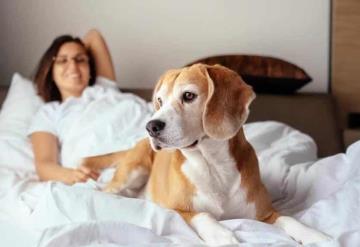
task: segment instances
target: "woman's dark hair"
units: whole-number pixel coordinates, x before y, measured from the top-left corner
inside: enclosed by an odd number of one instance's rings
[[[34,78],[39,96],[46,102],[55,101],[60,101],[62,100],[60,92],[53,79],[52,73],[53,65],[53,59],[58,53],[62,45],[66,43],[73,42],[78,44],[82,46],[86,51],[89,58],[90,77],[89,82],[90,86],[94,85],[96,77],[96,73],[95,62],[93,57],[91,53],[85,46],[81,39],[76,37],[73,37],[69,35],[64,35],[57,37],[46,51],[42,57],[37,67]]]

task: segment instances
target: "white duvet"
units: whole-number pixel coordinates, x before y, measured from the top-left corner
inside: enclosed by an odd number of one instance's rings
[[[136,246],[151,245],[155,246],[190,245],[199,245],[204,244],[186,223],[174,212],[160,207],[150,202],[137,199],[126,198],[101,192],[95,189],[102,185],[94,181],[70,186],[55,182],[39,182],[34,171],[31,148],[27,140],[0,138],[0,246],[122,246],[127,245]],[[275,206],[281,213],[294,216],[301,221],[332,236],[334,240],[317,246],[360,246],[360,141],[354,144],[344,153],[316,161],[316,146],[311,138],[283,124],[275,122],[260,122],[245,125],[245,132],[248,139],[253,145],[259,157],[262,179],[272,196]],[[116,137],[120,138],[121,127],[126,128],[131,133],[139,128],[142,119],[146,119],[150,114],[148,106],[132,95],[119,94],[116,98],[121,101],[124,106],[111,108],[106,104],[93,102],[88,112],[92,115],[94,130],[86,129],[86,132],[101,133],[100,124],[107,114],[121,114],[134,117],[133,121],[123,121],[107,131],[118,131]],[[298,246],[285,233],[273,226],[252,220],[234,219],[221,222],[234,231],[242,246]],[[130,136],[123,132],[123,147],[131,146],[139,136]],[[109,143],[113,140],[104,140],[102,135],[93,134],[93,143]],[[112,170],[108,169],[102,175],[99,182],[103,182],[111,177]],[[100,149],[88,148],[86,154],[105,152],[104,146]],[[78,124],[77,134],[85,131],[83,125]],[[97,110],[103,116],[98,118],[93,117]],[[84,119],[90,116],[84,111]],[[75,145],[86,145],[90,143],[78,143]],[[82,154],[77,155],[72,154],[74,159]]]

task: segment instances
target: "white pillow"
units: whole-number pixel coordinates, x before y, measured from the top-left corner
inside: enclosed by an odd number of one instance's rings
[[[29,80],[23,77],[19,74],[15,73],[12,78],[11,84],[5,100],[3,104],[2,109],[0,113],[0,139],[11,139],[15,138],[26,139],[27,137],[27,131],[31,122],[32,117],[43,103],[41,99],[37,94],[33,83]]]

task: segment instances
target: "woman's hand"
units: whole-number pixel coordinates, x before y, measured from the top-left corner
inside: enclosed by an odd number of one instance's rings
[[[75,184],[76,183],[85,182],[89,179],[97,180],[100,174],[99,173],[88,168],[83,166],[81,166],[75,169],[67,168],[66,169],[64,175],[64,182],[69,185]]]

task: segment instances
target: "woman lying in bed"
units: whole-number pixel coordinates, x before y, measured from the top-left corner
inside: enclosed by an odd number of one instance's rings
[[[62,166],[59,161],[59,155],[62,136],[66,131],[66,125],[61,120],[65,115],[76,114],[76,101],[70,99],[79,98],[87,88],[106,78],[115,81],[115,76],[114,69],[110,54],[106,44],[100,33],[96,30],[90,30],[82,40],[68,35],[64,35],[55,39],[42,57],[38,66],[35,76],[35,82],[37,86],[38,93],[46,103],[38,112],[34,117],[28,133],[30,135],[35,159],[36,170],[39,177],[42,181],[51,180],[60,181],[70,185],[79,182],[84,182],[90,178],[96,180],[100,174],[85,167],[73,168],[67,168]],[[63,108],[65,104],[71,104],[71,108]],[[74,111],[68,111],[68,109],[74,109]]]

